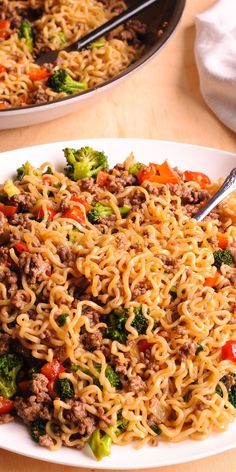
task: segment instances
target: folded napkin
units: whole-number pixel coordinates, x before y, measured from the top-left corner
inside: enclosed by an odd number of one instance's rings
[[[224,124],[236,132],[236,0],[218,0],[215,5],[205,12],[200,14],[196,18],[196,23],[197,33],[195,45],[195,54],[200,80],[200,86],[202,95],[208,105],[212,110]]]

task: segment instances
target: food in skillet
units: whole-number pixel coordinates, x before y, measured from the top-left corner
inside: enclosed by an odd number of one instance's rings
[[[7,180],[0,188],[1,247],[0,255],[0,419],[3,424],[18,416],[28,427],[33,440],[51,449],[63,446],[82,448],[87,443],[98,461],[110,453],[112,443],[123,445],[137,441],[139,445],[157,445],[159,440],[180,441],[187,438],[202,439],[212,432],[225,430],[236,413],[236,235],[235,194],[222,204],[202,223],[197,223],[192,217],[217,188],[206,175],[197,172],[173,170],[168,163],[144,165],[135,161],[132,155],[124,162],[109,170],[106,154],[88,147],[64,150],[67,163],[64,173],[59,173],[49,162],[36,169],[28,161],[20,167],[14,180]]]
[[[60,52],[56,65],[44,64],[41,68],[35,64],[35,59],[39,54],[50,50],[61,49],[67,46],[119,13],[127,7],[123,0],[77,0],[73,1],[61,0],[2,0],[0,8],[0,110],[13,107],[18,107],[50,102],[92,88],[117,75],[140,57],[144,49],[144,38],[146,31],[145,25],[137,20],[130,21],[124,26],[112,32],[106,37],[96,41],[87,49],[81,52]]]

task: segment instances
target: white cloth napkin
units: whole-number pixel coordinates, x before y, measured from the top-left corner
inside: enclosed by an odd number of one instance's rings
[[[208,105],[212,110],[224,124],[236,132],[236,0],[218,0],[215,5],[205,12],[200,14],[196,18],[196,23],[197,33],[195,45],[195,54],[200,80],[200,86],[202,95]]]

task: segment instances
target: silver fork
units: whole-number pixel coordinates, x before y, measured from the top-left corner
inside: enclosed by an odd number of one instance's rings
[[[236,168],[234,168],[226,178],[222,185],[213,196],[206,204],[206,205],[202,207],[194,217],[198,222],[201,222],[219,203],[227,197],[233,192],[236,191]]]

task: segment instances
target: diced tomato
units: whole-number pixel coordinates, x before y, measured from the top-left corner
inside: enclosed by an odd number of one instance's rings
[[[204,286],[208,286],[214,288],[217,284],[219,280],[220,274],[217,272],[214,277],[210,277],[205,279]]]
[[[108,178],[109,174],[107,172],[103,171],[99,171],[98,175],[97,176],[96,182],[99,186],[104,187],[107,185]]]
[[[1,201],[0,203],[0,210],[4,215],[4,216],[8,217],[12,216],[17,212],[18,208],[17,206],[8,205],[4,205]]]
[[[20,392],[27,393],[30,391],[31,381],[29,380],[24,380],[18,383],[18,388],[22,391]]]
[[[87,202],[85,198],[81,197],[78,197],[74,195],[73,197],[72,195],[71,201],[74,201],[79,203],[83,205],[85,209],[86,212],[90,210],[91,210],[91,205]]]
[[[25,243],[21,242],[17,243],[15,243],[14,246],[15,250],[19,253],[22,254],[20,253],[26,252],[30,252],[29,248],[28,247]]]
[[[230,340],[226,342],[226,343],[222,348],[222,359],[225,360],[230,360],[234,362],[236,362],[236,340]]]
[[[228,238],[228,236],[223,234],[223,233],[218,232],[220,233],[217,234],[218,246],[218,247],[222,249],[226,249],[229,243]]]
[[[9,413],[14,407],[14,403],[10,400],[0,396],[0,415]]]
[[[191,181],[199,183],[200,187],[203,189],[205,189],[207,185],[211,184],[211,182],[208,176],[203,173],[199,172],[187,171],[185,171],[183,175],[184,180],[188,182]]]
[[[53,219],[57,212],[51,207],[47,207],[48,219],[51,220]],[[45,215],[44,211],[42,207],[41,206],[38,210],[37,217],[37,219],[43,219]]]
[[[179,176],[169,165],[167,161],[166,160],[163,164],[159,165],[151,163],[147,167],[143,166],[137,174],[138,183],[141,185],[145,180],[151,182],[163,184],[172,183],[172,184],[179,183],[181,180]]]
[[[149,342],[145,339],[138,341],[138,347],[140,352],[143,352],[152,347],[152,345],[154,344]]]
[[[55,398],[56,394],[55,396],[55,380],[50,380],[47,386],[49,394],[51,398]]]
[[[51,362],[49,362],[45,364],[44,365],[40,370],[42,374],[43,374],[50,380],[56,380],[60,374],[66,370],[62,364],[56,359],[55,359]]]
[[[35,68],[30,69],[29,74],[30,79],[33,81],[43,80],[50,77],[51,76],[51,72],[42,67],[42,68],[33,67]]]
[[[8,20],[0,20],[0,30],[6,30],[10,28],[10,21]]]
[[[6,103],[0,103],[0,109],[4,109],[8,108],[8,107]]]
[[[45,175],[44,177],[43,175],[43,181],[48,184],[50,185],[51,183],[51,177],[49,175]]]
[[[2,65],[0,65],[0,73],[4,73],[6,70],[6,68]]]
[[[69,209],[65,212],[62,215],[63,218],[69,218],[78,222],[78,223],[85,224],[85,218],[84,214],[80,208],[78,207],[71,207],[73,208]]]

